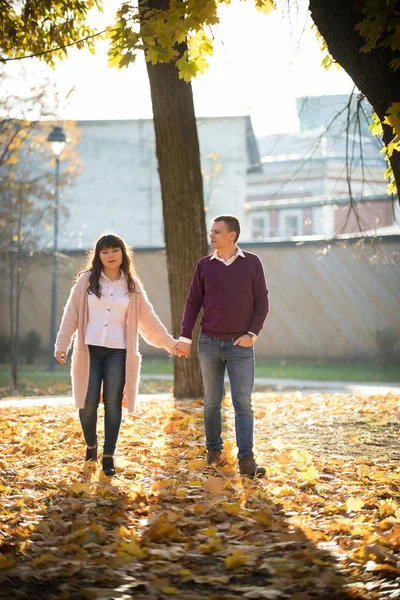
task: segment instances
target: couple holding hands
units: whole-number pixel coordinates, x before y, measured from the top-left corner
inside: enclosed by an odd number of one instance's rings
[[[203,313],[198,344],[198,354],[204,387],[204,422],[208,465],[221,464],[223,444],[221,436],[221,405],[223,396],[225,368],[228,372],[235,415],[235,428],[240,473],[253,478],[264,476],[265,468],[257,465],[253,453],[253,437],[254,423],[251,396],[254,380],[254,343],[264,324],[269,308],[268,291],[261,261],[257,255],[241,250],[237,244],[240,233],[240,221],[230,214],[213,218],[209,237],[213,253],[200,259],[195,270],[186,302],[179,341],[174,340],[157,316],[135,271],[129,249],[121,238],[113,234],[101,236],[88,257],[87,265],[77,276],[65,307],[55,346],[55,359],[63,364],[74,336],[71,371],[73,392],[86,444],[86,461],[97,461],[97,411],[102,393],[104,408],[104,440],[102,467],[107,476],[115,475],[114,455],[122,418],[122,401],[124,395],[128,411],[133,413],[138,389],[141,357],[138,351],[138,333],[152,346],[165,349],[177,356],[190,356],[192,333],[201,308]]]

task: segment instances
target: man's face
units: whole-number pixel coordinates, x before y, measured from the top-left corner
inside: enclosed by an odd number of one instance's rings
[[[211,230],[209,235],[212,248],[218,250],[230,246],[234,241],[236,236],[236,232],[229,231],[228,226],[224,221],[217,221],[212,223]]]

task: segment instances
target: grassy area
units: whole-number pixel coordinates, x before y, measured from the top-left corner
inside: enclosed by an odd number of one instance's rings
[[[347,362],[296,360],[264,360],[258,359],[256,365],[256,377],[271,378],[284,378],[327,381],[376,382],[400,382],[400,367],[395,364],[384,367],[373,362],[357,361]],[[57,395],[70,393],[70,382],[69,367],[56,364],[54,373],[49,372],[44,361],[40,361],[33,366],[21,365],[19,372],[20,390],[21,395],[35,395],[44,393]],[[173,361],[169,358],[143,358],[142,374],[172,375],[173,371]],[[10,369],[8,365],[0,365],[0,396],[11,395],[11,382]],[[147,386],[152,384],[148,381]]]
[[[255,371],[256,377],[271,378],[284,378],[328,381],[332,380],[336,381],[389,382],[400,382],[400,365],[393,364],[385,367],[373,362],[358,361],[346,362],[300,360],[267,360],[257,359]],[[172,373],[173,363],[168,359],[143,359],[142,372],[150,374],[165,374]]]
[[[286,361],[260,361],[256,362],[256,377],[269,377],[318,380],[323,381],[378,382],[400,382],[400,366],[395,364],[384,366],[371,362],[351,361],[353,362],[301,361],[288,360]]]

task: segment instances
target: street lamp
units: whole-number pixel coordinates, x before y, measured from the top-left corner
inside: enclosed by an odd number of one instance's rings
[[[51,307],[50,340],[49,359],[49,367],[50,371],[54,371],[55,366],[54,351],[54,347],[56,335],[56,321],[57,299],[58,255],[58,221],[59,199],[59,171],[60,155],[65,145],[66,137],[61,126],[54,126],[47,139],[47,141],[51,143],[51,147],[56,159],[55,182],[54,224],[53,259],[52,282]]]

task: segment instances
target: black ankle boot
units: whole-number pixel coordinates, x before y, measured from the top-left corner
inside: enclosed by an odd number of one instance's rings
[[[111,477],[115,475],[114,460],[112,456],[107,456],[102,458],[102,467],[104,472],[106,476]]]
[[[91,448],[87,447],[86,452],[86,456],[85,460],[88,461],[98,462],[97,461],[97,444],[95,447]]]

